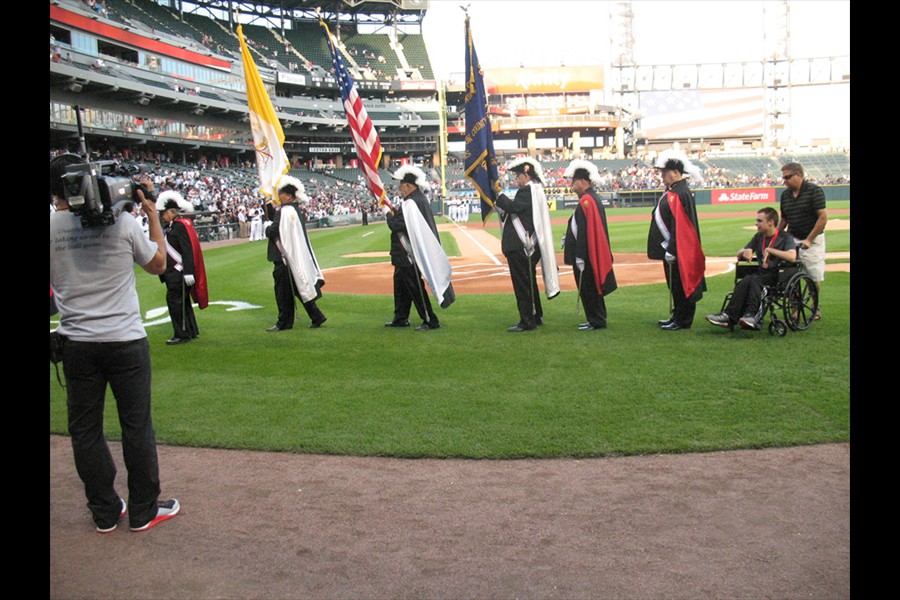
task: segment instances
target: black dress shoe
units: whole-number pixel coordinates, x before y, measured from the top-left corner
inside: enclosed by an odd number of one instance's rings
[[[323,316],[320,320],[312,322],[309,327],[313,329],[321,327],[327,320],[327,319],[328,318]]]
[[[685,329],[689,329],[689,327],[684,327],[673,321],[666,325],[661,326],[661,329],[664,330],[671,331]]]
[[[276,325],[266,329],[267,332],[274,332],[287,330],[292,328],[290,327],[282,327],[276,324]]]
[[[441,324],[437,323],[433,323],[425,322],[415,328],[416,331],[425,331],[439,328]]]
[[[606,325],[598,325],[590,323],[584,323],[586,324],[579,325],[578,329],[584,331],[606,329]]]
[[[168,339],[166,342],[167,345],[176,345],[186,343],[190,341],[190,338],[186,338],[175,337]]]
[[[662,327],[673,323],[673,319],[669,317],[669,319],[662,320],[658,320],[658,325]]]
[[[541,326],[544,324],[542,318],[543,317],[536,317],[535,320],[535,322],[537,326]]]
[[[392,327],[390,328],[399,327],[409,327],[410,325],[409,320],[402,320],[398,321],[397,320],[388,322],[383,325],[386,327]]]
[[[536,329],[536,325],[532,325],[530,326],[524,323],[520,322],[515,325],[507,329],[507,332],[520,332],[534,330]]]

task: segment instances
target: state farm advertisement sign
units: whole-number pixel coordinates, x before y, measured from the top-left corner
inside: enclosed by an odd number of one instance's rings
[[[711,204],[759,203],[776,203],[778,200],[775,188],[728,188],[726,189],[717,189],[711,191]]]

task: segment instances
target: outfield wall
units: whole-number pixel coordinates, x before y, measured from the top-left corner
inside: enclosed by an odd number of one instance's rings
[[[780,185],[775,187],[715,188],[705,188],[693,189],[697,204],[717,204],[762,203],[777,204],[785,187]],[[607,201],[610,206],[628,207],[637,206],[653,206],[663,190],[642,190],[636,191],[602,192],[598,194],[601,198]],[[850,200],[850,185],[845,183],[840,185],[821,185],[827,201]],[[568,208],[568,202],[561,208]],[[574,197],[571,202],[574,206]]]

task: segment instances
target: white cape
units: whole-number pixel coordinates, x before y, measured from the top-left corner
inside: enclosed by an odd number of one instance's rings
[[[448,258],[442,246],[417,206],[414,200],[403,200],[402,205],[403,215],[415,263],[440,306],[445,309],[453,300],[455,296],[450,289],[451,283],[451,266]]]
[[[281,250],[286,259],[290,270],[293,276],[297,292],[303,302],[316,299],[319,295],[315,285],[319,281],[325,281],[297,212],[292,206],[282,206],[281,211],[279,229]]]
[[[546,296],[550,300],[560,293],[559,275],[548,205],[542,185],[532,182],[531,187],[531,192],[533,212],[533,222],[538,243],[541,253],[541,266]]]

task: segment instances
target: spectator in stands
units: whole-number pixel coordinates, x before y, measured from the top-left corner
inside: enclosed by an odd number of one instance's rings
[[[799,163],[791,162],[782,166],[782,177],[786,188],[782,193],[780,201],[781,215],[780,229],[789,231],[800,245],[800,259],[819,289],[825,275],[825,236],[824,232],[827,222],[826,200],[823,190],[818,186],[804,179],[803,167]],[[821,318],[818,310],[815,319]]]

